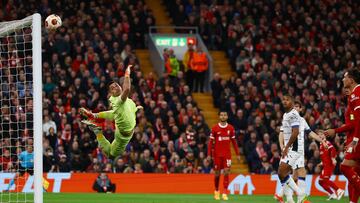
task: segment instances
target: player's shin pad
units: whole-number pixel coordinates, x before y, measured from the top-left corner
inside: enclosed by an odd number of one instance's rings
[[[98,142],[100,147],[107,157],[111,156],[110,155],[111,145],[109,141],[105,138],[103,134],[98,134],[97,136],[96,134],[97,140]]]

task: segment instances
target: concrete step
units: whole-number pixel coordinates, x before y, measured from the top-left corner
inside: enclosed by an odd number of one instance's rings
[[[172,21],[171,21],[169,16],[164,5],[162,4],[161,0],[145,0],[145,2],[148,7],[148,8],[152,10],[155,18],[156,20],[156,25],[159,26],[168,26],[172,25]],[[157,30],[161,33],[175,33],[174,29],[168,28],[164,29]]]
[[[226,58],[226,53],[223,51],[210,51],[210,53],[213,57],[214,58]]]

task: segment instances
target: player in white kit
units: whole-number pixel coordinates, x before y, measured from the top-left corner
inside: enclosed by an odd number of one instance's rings
[[[294,102],[292,97],[288,95],[283,95],[282,103],[286,111],[283,116],[282,125],[282,131],[284,138],[284,142],[285,146],[282,150],[282,156],[279,167],[278,171],[278,175],[282,186],[287,186],[296,192],[298,198],[297,203],[303,203],[306,199],[306,195],[305,190],[299,188],[293,179],[290,175],[293,168],[300,167],[304,167],[304,135],[301,139],[301,117],[298,112],[294,108]]]
[[[305,191],[306,189],[305,179],[306,175],[306,171],[304,163],[305,155],[304,153],[305,149],[305,134],[309,135],[313,139],[324,144],[326,147],[326,141],[324,136],[320,136],[311,130],[308,124],[304,118],[300,116],[299,134],[294,144],[297,145],[297,152],[299,155],[296,160],[288,160],[293,158],[287,157],[283,158],[281,161],[290,163],[293,170],[293,177],[294,181],[298,180],[297,181],[299,189]],[[275,198],[281,203],[285,202],[282,197],[285,194],[287,201],[287,203],[294,203],[293,196],[293,191],[285,184],[282,188],[279,194],[275,194]],[[281,127],[279,137],[279,141],[281,149],[284,149],[290,138],[289,134],[285,139],[283,131],[283,127]],[[294,109],[301,114],[302,108],[301,102],[295,100]]]

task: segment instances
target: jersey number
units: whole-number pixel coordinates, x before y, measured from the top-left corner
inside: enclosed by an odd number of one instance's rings
[[[226,162],[227,167],[230,167],[231,165],[231,159],[227,159]]]

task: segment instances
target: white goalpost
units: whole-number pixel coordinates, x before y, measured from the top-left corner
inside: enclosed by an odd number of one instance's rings
[[[42,80],[41,17],[39,13],[20,20],[5,22],[0,22],[0,132],[0,202],[28,202],[43,203],[43,163],[42,158],[43,154],[42,137]]]

